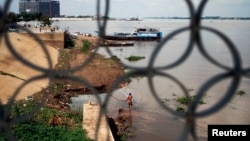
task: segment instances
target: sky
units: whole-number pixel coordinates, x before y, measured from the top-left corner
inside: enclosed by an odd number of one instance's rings
[[[186,4],[185,0],[110,0],[110,4],[109,17],[120,18],[127,18],[136,17],[140,18],[147,17],[172,17],[176,16],[181,17],[189,17],[189,11]],[[250,17],[250,0],[209,0],[205,9],[204,8],[203,16],[211,16],[232,17]],[[61,15],[75,16],[84,15],[96,15],[96,4],[97,0],[59,0],[60,2]],[[20,0],[12,0],[10,11],[18,13],[19,8],[18,4]],[[101,2],[100,10],[102,15],[104,15],[105,1],[107,0],[100,0]],[[192,0],[193,4],[197,7],[201,0]],[[6,0],[0,0],[1,8]]]

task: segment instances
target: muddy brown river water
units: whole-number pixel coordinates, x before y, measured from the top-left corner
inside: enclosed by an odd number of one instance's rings
[[[133,141],[149,141],[153,140],[162,141],[169,141],[178,140],[181,136],[185,123],[185,119],[182,119],[172,114],[162,106],[162,104],[175,110],[178,105],[176,99],[184,95],[179,86],[169,78],[156,75],[153,80],[153,84],[157,94],[158,99],[154,96],[149,86],[147,77],[140,77],[135,79],[124,89],[118,91],[116,95],[121,95],[120,98],[114,97],[110,97],[108,105],[110,114],[114,112],[118,106],[127,106],[125,101],[121,100],[130,90],[135,97],[135,105],[132,110],[133,120],[133,127],[130,129],[134,131],[136,136],[128,140]],[[196,123],[197,135],[202,140],[207,140],[207,125],[212,124],[250,124],[250,111],[249,107],[250,95],[250,81],[249,77],[242,77],[238,90],[246,92],[241,96],[235,94],[233,98],[221,109],[216,112],[197,119]],[[191,95],[195,95],[206,82],[213,77],[226,71],[216,66],[207,60],[199,51],[195,45],[191,54],[184,62],[175,68],[163,70],[163,72],[169,74],[177,79],[189,90]],[[249,39],[250,35],[250,21],[218,21],[220,20],[212,21],[203,21],[203,25],[205,25],[221,31],[229,37],[236,46],[241,58],[243,68],[250,68],[250,47]],[[110,47],[111,52],[119,58],[125,64],[134,67],[146,67],[150,60],[151,55],[158,42],[135,42],[134,47]],[[181,57],[185,51],[189,40],[189,32],[184,32],[174,37],[168,42],[164,46],[157,55],[155,59],[154,66],[160,67],[169,65]],[[127,31],[137,26],[151,26],[156,25],[163,31],[163,35],[166,35],[181,27],[186,26],[189,21],[181,20],[145,20],[147,21],[133,22],[124,21],[118,22],[110,22],[107,28],[109,32]],[[227,46],[218,37],[211,33],[203,31],[202,33],[203,41],[206,51],[216,60],[220,63],[229,67],[233,66],[233,61],[232,56]],[[196,113],[210,108],[222,99],[225,93],[231,86],[232,79],[229,78],[217,83],[207,91],[203,99],[205,104],[198,106]],[[73,98],[73,103],[81,105],[90,99],[90,96]],[[143,56],[146,58],[136,62],[128,62],[125,58],[132,55]],[[110,57],[104,48],[100,48],[97,52],[107,57]],[[90,26],[90,23],[86,22],[86,24]],[[72,28],[72,31],[77,30]],[[92,28],[94,32],[95,27]]]

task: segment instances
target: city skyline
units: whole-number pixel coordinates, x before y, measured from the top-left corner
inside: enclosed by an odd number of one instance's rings
[[[149,0],[110,0],[110,6],[109,17],[122,17],[126,18],[131,17],[137,17],[141,18],[146,17],[176,17],[174,16],[183,17],[189,17],[189,12],[186,4],[184,0],[183,1],[163,0],[153,0],[155,1]],[[250,0],[209,0],[204,10],[203,16],[211,16],[232,17],[250,17]],[[60,6],[61,12],[60,10],[61,15],[75,16],[84,15],[96,15],[96,0],[60,0]],[[18,6],[19,0],[12,0],[10,8],[11,12],[19,13],[19,8]],[[196,7],[199,4],[200,0],[192,0],[192,1]],[[102,0],[101,14],[104,15],[104,4]],[[3,5],[4,1],[1,1],[1,8]]]
[[[19,5],[19,13],[25,12],[32,13],[42,13],[42,15],[52,17],[59,17],[60,15],[60,5],[59,1],[41,0],[20,0]]]

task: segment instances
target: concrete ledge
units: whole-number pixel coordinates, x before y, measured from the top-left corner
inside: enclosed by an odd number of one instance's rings
[[[94,104],[84,104],[83,107],[83,130],[84,128],[87,132],[88,137],[93,140],[100,141],[114,141],[114,138],[107,122],[107,119],[105,114],[101,115],[101,119],[98,127],[98,131],[97,129],[99,114],[101,109],[100,105]]]
[[[64,47],[64,33],[50,32],[52,33],[36,33],[36,34],[45,44],[58,49],[58,48],[63,49]],[[20,33],[23,35],[27,37],[31,37],[33,38],[30,34],[26,33]]]

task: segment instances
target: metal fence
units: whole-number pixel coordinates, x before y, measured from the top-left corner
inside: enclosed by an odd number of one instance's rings
[[[225,106],[231,99],[237,90],[242,78],[250,74],[250,68],[244,69],[242,67],[241,57],[234,43],[225,35],[221,32],[215,29],[201,25],[202,14],[208,0],[202,0],[196,10],[191,0],[185,0],[189,10],[190,21],[188,26],[176,30],[163,37],[163,38],[157,45],[152,53],[148,66],[144,67],[134,67],[121,63],[125,67],[133,71],[117,79],[109,91],[109,93],[116,89],[121,82],[128,78],[136,76],[145,76],[147,77],[152,94],[162,107],[174,115],[187,119],[183,133],[180,136],[180,140],[186,140],[190,134],[194,140],[198,140],[196,133],[196,120],[201,117],[211,115]],[[177,83],[187,97],[190,96],[187,89],[183,83],[179,81],[169,74],[163,72],[163,70],[167,70],[181,65],[189,56],[194,48],[197,47],[200,53],[209,61],[218,67],[224,70],[224,72],[212,77],[208,80],[200,87],[195,99],[193,103],[189,103],[187,112],[183,113],[177,112],[172,109],[165,104],[161,103],[153,84],[153,76],[158,76],[167,77]],[[20,117],[14,117],[10,119],[8,117],[15,98],[25,85],[39,79],[45,78],[49,78],[50,83],[62,74],[68,79],[71,80],[80,82],[94,90],[97,93],[94,89],[94,87],[84,80],[73,76],[67,76],[65,71],[54,71],[51,60],[49,57],[49,53],[44,44],[33,32],[25,28],[22,29],[27,32],[35,38],[35,39],[40,45],[44,52],[48,57],[49,69],[45,69],[29,62],[29,61],[20,56],[9,39],[8,33],[5,22],[12,0],[6,0],[3,6],[0,10],[0,41],[5,40],[8,46],[9,51],[25,65],[42,73],[42,75],[34,77],[24,82],[13,94],[7,104],[7,110],[4,110],[3,105],[0,105],[0,127],[4,127],[8,130],[9,138],[10,140],[14,139],[13,135],[10,130],[11,126],[26,120],[42,107],[47,97],[44,97],[42,102],[38,105],[29,113]],[[163,46],[172,38],[186,31],[189,31],[189,42],[184,54],[175,62],[169,65],[162,67],[154,67],[154,63],[157,56]],[[233,58],[233,67],[228,67],[220,63],[207,53],[204,48],[203,41],[201,37],[201,31],[206,31],[212,33],[222,40],[227,46]],[[199,102],[208,90],[210,88],[217,83],[227,78],[232,78],[231,84],[228,90],[224,94],[224,95],[218,102],[208,109],[198,112],[196,110]],[[100,34],[99,35],[100,37],[104,35],[108,21],[107,17],[109,16],[110,4],[110,0],[105,1],[104,19],[97,21]],[[76,71],[84,67],[88,64],[89,60],[93,59],[94,55],[93,55],[78,67],[73,70],[66,70],[69,71]],[[104,15],[100,13],[101,6],[101,1],[97,0],[97,8],[96,6],[97,16]],[[107,110],[106,106],[110,99],[110,97],[106,97],[104,104],[102,106],[103,112]],[[111,51],[107,47],[107,51],[112,55]],[[101,104],[100,98],[96,95],[97,99]]]

